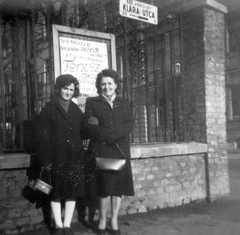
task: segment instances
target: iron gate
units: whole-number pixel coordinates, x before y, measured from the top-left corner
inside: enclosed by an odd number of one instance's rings
[[[135,127],[131,137],[132,144],[141,144],[159,142],[172,142],[185,141],[184,79],[181,69],[183,65],[181,39],[181,17],[165,10],[159,8],[159,22],[157,26],[122,17],[118,13],[118,1],[102,0],[87,1],[83,0],[54,1],[31,0],[13,0],[9,5],[7,0],[0,3],[1,29],[0,54],[1,74],[0,105],[1,115],[1,149],[26,149],[27,142],[26,137],[27,130],[43,105],[50,99],[54,81],[53,75],[52,42],[51,25],[56,24],[102,32],[114,33],[116,37],[117,59],[117,70],[122,76],[122,90],[123,96],[127,97],[131,103],[135,122]],[[12,8],[12,2],[19,5],[20,9]]]

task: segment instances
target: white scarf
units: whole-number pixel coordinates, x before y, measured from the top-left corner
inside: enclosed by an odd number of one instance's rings
[[[113,107],[113,101],[114,101],[116,97],[116,93],[112,93],[114,94],[109,97],[106,97],[106,96],[102,94],[102,95],[110,105],[112,109]]]

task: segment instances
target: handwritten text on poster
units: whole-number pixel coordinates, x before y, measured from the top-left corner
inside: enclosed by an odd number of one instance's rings
[[[74,76],[78,79],[80,88],[80,96],[77,101],[78,104],[81,109],[84,110],[86,98],[97,95],[95,84],[96,78],[98,73],[104,69],[108,68],[108,57],[107,44],[100,42],[83,40],[71,38],[63,37],[59,37],[60,50],[60,54],[61,74],[70,74]]]

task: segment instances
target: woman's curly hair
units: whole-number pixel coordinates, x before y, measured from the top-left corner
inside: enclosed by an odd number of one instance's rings
[[[97,89],[97,93],[100,94],[101,94],[101,82],[103,77],[111,77],[114,81],[117,86],[116,91],[117,96],[119,94],[120,94],[121,89],[121,85],[120,76],[115,70],[109,69],[105,69],[103,70],[99,73],[98,73],[95,85]]]
[[[63,87],[68,86],[72,84],[74,84],[75,90],[73,96],[73,98],[75,98],[79,96],[79,83],[76,77],[73,76],[69,74],[65,74],[61,75],[56,78],[56,82],[54,86],[54,95],[57,96],[55,95],[59,96],[60,92],[60,91]]]

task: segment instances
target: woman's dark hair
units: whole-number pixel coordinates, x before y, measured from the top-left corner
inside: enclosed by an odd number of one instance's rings
[[[73,96],[75,98],[79,96],[79,83],[76,77],[73,76],[69,74],[63,74],[65,75],[61,75],[56,78],[56,82],[54,86],[54,92],[55,96],[60,94],[60,91],[63,87],[68,86],[72,84],[74,84],[75,90]]]
[[[121,86],[120,79],[120,75],[115,71],[111,69],[107,69],[103,70],[99,73],[98,73],[95,85],[97,89],[97,93],[100,94],[101,94],[101,82],[103,77],[111,77],[114,81],[117,86],[116,90],[116,94],[120,94]]]

